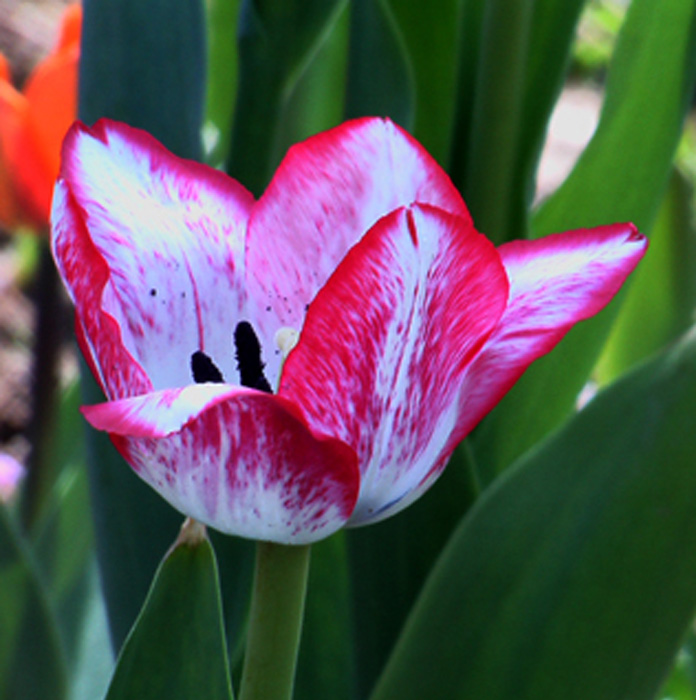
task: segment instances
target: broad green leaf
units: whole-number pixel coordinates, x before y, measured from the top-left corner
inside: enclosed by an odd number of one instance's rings
[[[400,0],[388,0],[387,4],[391,9],[404,43],[412,71],[415,94],[415,113],[413,133],[422,145],[442,164],[446,165],[453,117],[453,108],[456,90],[459,2],[455,0],[434,0],[430,2],[404,2]]]
[[[352,613],[349,588],[349,576],[345,537],[345,533],[341,532],[314,545],[312,549],[302,635],[295,681],[295,697],[342,700],[350,700],[353,696],[355,674],[352,653]]]
[[[347,71],[349,30],[349,8],[347,3],[333,24],[309,64],[301,75],[284,107],[276,140],[274,161],[279,163],[290,146],[307,138],[312,135],[328,129],[342,122],[343,116],[346,84],[345,77]]]
[[[472,0],[463,7],[460,82],[457,99],[450,173],[463,194],[479,228],[497,243],[525,235],[527,230],[527,212],[532,201],[535,174],[548,120],[565,76],[575,28],[584,0],[535,0],[525,3],[494,2],[484,4],[482,0]]]
[[[300,75],[321,44],[345,4],[345,0],[289,0],[285,3],[274,0],[241,0],[241,12],[239,20],[239,78],[230,154],[227,167],[229,173],[247,187],[257,196],[261,194],[277,165],[274,158],[274,149],[283,109]]]
[[[207,15],[207,69],[204,137],[207,162],[215,166],[224,162],[228,152],[235,102],[238,75],[237,28],[240,0],[210,0],[206,3]]]
[[[347,531],[355,648],[357,697],[366,698],[381,672],[398,637],[402,626],[414,602],[438,555],[475,495],[466,480],[467,468],[465,457],[466,445],[461,445],[446,471],[432,489],[416,503],[401,513],[375,525]]]
[[[414,84],[409,60],[401,33],[390,6],[386,0],[354,0],[351,4],[351,26],[346,104],[346,118],[366,116],[386,116],[410,131],[413,127],[415,106]]]
[[[630,8],[618,42],[606,89],[606,98],[598,130],[569,178],[535,216],[533,223],[535,235],[579,227],[633,220],[643,231],[648,232],[663,194],[688,101],[693,72],[694,1],[688,0],[662,4],[654,0],[635,0]],[[479,428],[475,436],[475,449],[485,480],[503,470],[516,458],[561,423],[571,413],[577,396],[590,376],[618,309],[618,300],[595,318],[577,326],[550,355],[537,361]]]
[[[166,0],[85,0],[81,50],[79,101],[79,117],[89,125],[102,116],[120,120],[148,131],[172,151],[182,157],[201,159],[202,153],[200,132],[202,128],[206,79],[205,62],[205,32],[202,0],[180,0],[176,3]]]
[[[200,159],[205,77],[204,15],[201,0],[184,0],[174,4],[168,0],[85,0],[79,98],[79,117],[89,124],[102,116],[117,119],[147,130],[179,156]],[[88,470],[96,533],[98,558],[102,573],[113,644],[119,649],[142,604],[157,564],[177,531],[181,517],[135,476],[114,449],[106,435],[88,429]],[[87,370],[82,368],[85,403],[97,403],[104,400]]]
[[[654,698],[694,615],[694,524],[695,344],[692,336],[601,393],[557,434],[521,459],[488,490],[458,528],[422,592],[371,700],[441,698],[610,700]]]
[[[106,699],[173,700],[224,700],[233,698],[224,634],[216,561],[212,547],[206,538],[196,541],[180,537],[159,568],[143,608],[120,654]]]
[[[55,619],[35,566],[31,559],[27,546],[13,525],[3,504],[0,504],[0,700],[12,700],[22,698],[50,698],[60,700],[66,696],[66,669]]]
[[[607,383],[637,362],[651,355],[679,336],[693,323],[695,306],[695,235],[691,212],[692,188],[676,169],[672,174],[661,210],[651,233],[653,244],[636,273],[595,374],[599,382]]]
[[[496,243],[523,233],[510,231],[510,220],[516,192],[514,178],[525,93],[527,59],[534,8],[534,0],[524,0],[514,3],[509,0],[492,0],[485,5],[480,48],[475,81],[468,162],[466,168],[463,194],[478,229],[484,232]]]

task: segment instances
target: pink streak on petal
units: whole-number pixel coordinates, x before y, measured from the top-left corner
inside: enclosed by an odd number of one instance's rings
[[[648,242],[632,224],[618,224],[552,235],[534,240],[513,241],[498,248],[510,281],[510,295],[508,306],[498,327],[473,361],[463,388],[463,409],[458,433],[465,435],[497,404],[532,362],[554,348],[575,323],[593,316],[609,303],[646,252]]]
[[[82,213],[63,181],[59,179],[54,190],[52,218],[52,244],[54,256],[62,277],[76,308],[76,332],[80,346],[98,382],[109,397],[119,398],[152,390],[152,385],[141,366],[126,348],[122,340],[122,332],[119,324],[112,315],[102,310],[101,300],[103,291],[109,279],[109,269],[104,259],[94,245],[86,229]]]
[[[445,173],[419,143],[399,127],[387,119],[367,118],[348,122],[291,147],[266,191],[254,208],[250,222],[247,257],[247,276],[251,296],[257,300],[256,307],[262,312],[256,320],[263,340],[265,358],[270,362],[268,378],[275,385],[279,363],[270,363],[275,354],[274,333],[283,325],[300,331],[306,308],[351,247],[382,217],[399,207],[418,202],[428,203],[469,219],[464,202]]]
[[[294,544],[312,542],[327,536],[344,525],[351,513],[357,497],[359,478],[356,455],[346,444],[311,431],[293,404],[277,396],[220,384],[199,384],[84,408],[83,412],[93,426],[109,432],[115,444],[134,470],[176,509],[218,530],[245,537]]]
[[[110,273],[98,298],[101,309],[114,318],[121,332],[121,343],[146,372],[154,388],[177,386],[191,382],[189,358],[196,349],[204,350],[217,364],[230,365],[232,329],[244,313],[246,301],[243,276],[245,230],[253,199],[240,185],[221,173],[200,164],[176,158],[145,132],[103,119],[91,129],[77,123],[65,139],[62,178],[76,205],[75,211]],[[54,215],[54,225],[61,224]]]
[[[508,291],[507,279],[496,250],[488,240],[475,231],[470,221],[427,206],[415,205],[409,209],[400,209],[380,221],[348,254],[311,304],[299,343],[285,364],[280,394],[298,403],[313,428],[335,436],[352,446],[358,454],[362,481],[360,496],[350,524],[363,524],[386,517],[414,501],[439,475],[456,443],[452,433],[458,419],[461,382],[470,362],[499,321],[505,307]]]

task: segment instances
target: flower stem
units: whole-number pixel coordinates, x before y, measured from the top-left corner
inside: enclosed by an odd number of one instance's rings
[[[246,652],[240,689],[239,700],[291,700],[297,656],[301,632],[311,546],[289,546],[260,541],[257,546],[256,566]]]

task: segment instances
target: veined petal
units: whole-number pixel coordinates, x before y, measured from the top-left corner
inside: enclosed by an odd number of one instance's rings
[[[311,431],[293,405],[277,396],[221,384],[198,384],[175,390],[167,390],[84,408],[83,412],[94,427],[109,432],[117,447],[135,471],[176,509],[220,531],[245,537],[291,544],[307,543],[326,537],[344,525],[351,513],[357,497],[359,479],[356,454],[339,440],[318,435]]]
[[[97,325],[86,321],[85,301],[88,296],[116,324],[118,332],[112,336],[143,369],[154,389],[191,384],[190,357],[197,349],[206,353],[221,367],[225,377],[233,381],[233,362],[232,332],[244,312],[243,253],[246,224],[253,196],[225,175],[197,163],[177,158],[145,132],[103,119],[91,129],[76,123],[65,139],[62,168],[52,218],[55,255],[94,351],[94,360],[101,368],[108,397],[116,398],[139,392],[123,392],[124,382],[112,387],[113,378]],[[100,261],[107,275],[91,276],[98,289],[89,289],[80,276],[86,274],[82,255]],[[84,239],[74,246],[75,237]]]
[[[459,429],[464,436],[494,407],[533,361],[553,349],[575,323],[593,316],[609,303],[646,252],[648,242],[632,224],[618,224],[557,234],[534,240],[520,240],[507,243],[497,248],[510,280],[510,294],[508,305],[499,325],[474,360],[463,387],[463,406]]]
[[[469,215],[461,197],[445,173],[419,143],[389,120],[367,118],[347,122],[292,147],[280,165],[272,181],[252,212],[248,236],[247,265],[248,284],[262,314],[257,320],[271,382],[276,382],[279,364],[275,359],[274,334],[281,327],[301,328],[306,308],[351,247],[382,217],[399,207],[418,202],[430,204],[468,219]]]
[[[508,281],[496,249],[485,237],[477,233],[470,221],[428,206],[418,205],[397,210],[377,223],[347,255],[310,306],[299,342],[285,363],[280,392],[300,406],[313,429],[334,435],[353,447],[358,454],[361,477],[360,498],[349,524],[358,525],[382,519],[406,507],[430,486],[442,470],[457,442],[453,430],[459,419],[461,383],[468,366],[501,318],[508,296]]]

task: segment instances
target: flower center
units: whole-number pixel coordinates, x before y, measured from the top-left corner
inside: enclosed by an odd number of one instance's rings
[[[265,366],[261,358],[262,353],[259,341],[250,323],[246,321],[242,321],[237,324],[234,333],[233,338],[241,386],[249,387],[272,394],[272,390],[263,372]],[[221,383],[225,381],[221,372],[209,356],[199,349],[192,354],[190,362],[193,380],[197,383]]]

